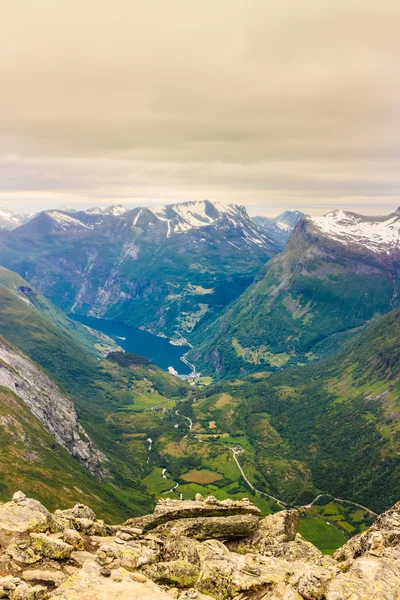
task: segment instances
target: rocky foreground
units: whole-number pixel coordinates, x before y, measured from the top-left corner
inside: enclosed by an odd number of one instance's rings
[[[368,531],[352,539],[331,558],[323,555],[314,546],[303,539],[297,531],[298,515],[295,510],[283,511],[260,519],[260,510],[246,499],[218,501],[212,497],[204,499],[198,494],[195,501],[160,500],[153,514],[132,519],[121,525],[111,526],[98,519],[90,508],[80,505],[51,514],[41,503],[17,491],[11,502],[0,505],[0,597],[15,600],[159,600],[194,598],[201,600],[251,599],[258,600],[400,600],[400,502],[379,517]]]

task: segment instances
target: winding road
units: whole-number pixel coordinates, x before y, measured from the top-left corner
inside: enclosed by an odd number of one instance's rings
[[[277,498],[258,489],[249,481],[238,459],[238,455],[243,451],[227,446],[224,447],[232,452],[233,458],[245,482],[252,491],[270,499],[274,501],[283,508],[289,508],[291,505]],[[334,501],[342,503],[350,504],[368,512],[372,516],[377,517],[378,514],[366,507],[356,502],[335,497],[331,494],[327,493],[320,493],[315,497],[313,501],[306,505],[297,506],[296,508],[310,509],[321,497],[331,497]],[[183,436],[183,439],[187,438],[192,431],[193,427],[193,422],[191,418],[180,414],[178,408],[175,412],[176,415],[184,418],[189,423],[189,433]],[[175,483],[174,487],[163,493],[165,494],[173,492],[179,487],[179,483],[173,482]],[[165,474],[167,469],[163,469],[162,476],[165,479],[169,479]],[[212,444],[213,442],[202,440],[205,444]]]

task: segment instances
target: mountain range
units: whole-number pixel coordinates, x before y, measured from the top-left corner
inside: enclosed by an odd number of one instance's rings
[[[30,214],[22,213],[18,213],[2,207],[0,207],[0,230],[11,230],[16,228],[33,218],[35,215],[35,213],[28,213]]]
[[[400,242],[400,210],[385,217],[370,217],[342,211],[335,211],[323,217],[304,217],[298,222],[284,250],[261,269],[254,283],[210,325],[199,329],[192,338],[191,360],[202,369],[225,376],[233,376],[238,373],[277,368],[307,363],[332,353],[370,321],[388,312],[398,305]]]
[[[170,337],[186,336],[201,322],[211,319],[248,286],[265,262],[281,251],[281,246],[253,223],[243,207],[204,201],[126,211],[120,207],[111,207],[105,210],[95,209],[84,212],[46,211],[14,230],[0,235],[0,260],[3,265],[19,273],[34,285],[47,297],[66,312],[73,312],[111,319],[146,329],[151,332]]]
[[[119,206],[75,212],[69,209],[45,211],[18,228],[0,233],[0,262],[19,271],[0,268],[0,438],[3,458],[0,462],[0,501],[10,496],[16,483],[50,506],[83,501],[94,506],[100,515],[113,520],[144,512],[160,497],[194,499],[197,494],[240,500],[247,494],[265,515],[293,505],[314,516],[326,535],[325,514],[333,515],[336,548],[347,534],[362,532],[376,513],[394,504],[400,495],[399,378],[400,311],[397,291],[400,244],[400,210],[384,217],[369,217],[338,210],[321,217],[300,216],[284,248],[262,231],[240,206],[203,202],[128,210]],[[187,337],[193,346],[187,357],[205,376],[189,383],[167,373],[140,356],[122,351],[117,342],[68,318],[67,312],[95,315],[140,326],[166,336]],[[316,500],[326,493],[329,510]]]
[[[286,211],[274,218],[263,216],[256,216],[251,219],[271,237],[280,243],[284,246],[287,242],[292,232],[300,219],[306,216],[302,211]]]

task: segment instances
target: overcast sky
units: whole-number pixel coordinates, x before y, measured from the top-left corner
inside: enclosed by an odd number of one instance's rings
[[[0,2],[0,205],[23,211],[68,205],[79,207],[123,202],[126,206],[207,198],[246,205],[251,213],[275,215],[285,209],[300,209],[313,214],[323,214],[333,208],[345,208],[363,213],[386,213],[400,206],[400,2],[392,0],[6,0]]]

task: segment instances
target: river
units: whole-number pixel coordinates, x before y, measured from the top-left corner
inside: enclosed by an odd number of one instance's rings
[[[138,354],[146,358],[164,370],[168,370],[169,365],[177,370],[180,375],[188,375],[191,371],[190,367],[181,361],[183,354],[189,350],[189,346],[177,346],[170,344],[168,339],[160,337],[137,328],[128,326],[124,324],[112,321],[86,316],[71,314],[70,317],[75,320],[100,332],[105,334],[111,338],[127,352]]]

